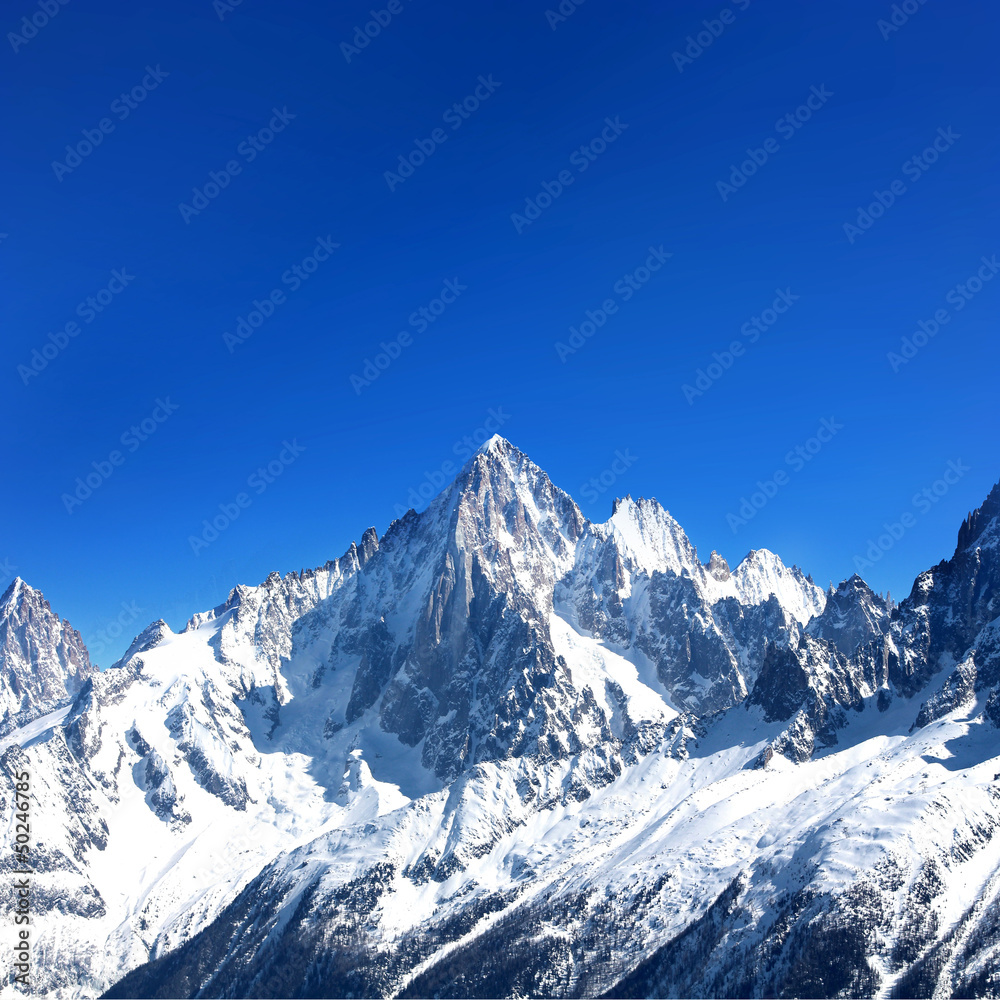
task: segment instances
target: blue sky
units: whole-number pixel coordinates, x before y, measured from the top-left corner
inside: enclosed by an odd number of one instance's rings
[[[233,585],[325,562],[443,480],[474,438],[497,426],[601,521],[616,494],[655,496],[679,519],[705,559],[715,547],[734,564],[751,548],[767,546],[826,584],[859,568],[874,588],[905,596],[916,573],[952,553],[959,522],[1000,476],[996,415],[997,228],[995,6],[967,0],[892,5],[887,3],[586,3],[522,2],[471,4],[265,2],[23,3],[5,7],[0,76],[8,112],[0,259],[4,277],[0,406],[6,431],[0,562],[41,589],[109,664],[138,629],[158,616],[179,628],[192,612],[220,603]],[[239,515],[214,539],[203,527],[221,508]]]

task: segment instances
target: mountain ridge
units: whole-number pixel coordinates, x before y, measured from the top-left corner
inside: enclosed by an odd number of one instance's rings
[[[995,729],[1000,717],[995,490],[963,524],[954,556],[918,577],[908,598],[892,608],[854,576],[829,595],[766,549],[753,550],[733,571],[715,552],[703,563],[681,526],[655,500],[621,498],[606,522],[595,523],[524,454],[497,435],[424,510],[394,520],[381,538],[372,527],[337,560],[242,587],[175,633],[161,620],[141,631],[115,666],[87,677],[72,698],[0,744],[0,768],[30,768],[39,795],[39,940],[60,940],[60,963],[38,970],[45,988],[57,996],[390,995],[806,995],[813,986],[889,991],[910,982],[989,984],[1000,872],[1000,789],[994,787]],[[837,940],[856,957],[856,979],[839,980]],[[923,924],[905,923],[915,893],[925,893]],[[948,938],[957,920],[980,935]],[[975,885],[975,910],[961,901]]]

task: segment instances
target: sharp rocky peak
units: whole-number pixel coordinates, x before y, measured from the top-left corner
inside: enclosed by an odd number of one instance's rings
[[[514,445],[500,434],[494,434],[477,449],[477,454],[484,455],[509,453],[518,450]]]
[[[681,526],[662,505],[652,498],[641,498],[634,500],[627,496],[615,501],[611,518],[602,525],[595,526],[595,530],[610,532],[616,540],[623,555],[648,572],[668,572],[676,575],[699,576],[701,569],[696,549]]]
[[[856,573],[840,583],[834,593],[863,595],[865,597],[881,600],[870,587],[864,579]]]
[[[499,551],[533,549],[536,556],[546,551],[558,561],[567,559],[569,545],[581,535],[586,521],[575,502],[566,492],[555,486],[545,471],[506,439],[495,434],[471,457],[450,486],[444,490],[418,518],[419,528],[426,530],[437,524],[455,549],[489,554],[487,562]]]
[[[959,530],[956,551],[956,555],[975,546],[986,547],[996,547],[1000,534],[1000,481],[994,486],[981,506],[973,512],[969,513]]]
[[[739,598],[745,603],[760,604],[772,595],[803,624],[823,612],[826,605],[827,596],[822,588],[813,583],[797,566],[787,567],[776,554],[765,548],[750,551],[731,573]]]
[[[891,609],[886,601],[874,592],[860,576],[854,574],[826,596],[826,607],[808,625],[809,634],[829,642],[845,655],[850,655],[861,645],[882,634],[888,629]]]
[[[715,579],[722,584],[731,578],[731,571],[727,561],[714,549],[711,553],[709,561],[705,564],[707,572]]]
[[[6,614],[11,606],[26,599],[30,599],[31,595],[36,595],[44,602],[44,597],[37,591],[30,587],[20,576],[16,576],[0,598],[0,615]]]
[[[508,479],[514,484],[532,488],[539,485],[546,489],[552,485],[545,471],[508,440],[496,433],[480,446],[459,473],[453,485],[465,490],[479,478],[486,476],[494,480]]]
[[[89,656],[80,634],[67,622],[54,613],[43,594],[29,585],[21,577],[16,577],[0,599],[0,732],[26,723],[71,701],[97,669],[90,663]]]
[[[173,635],[172,631],[164,620],[158,619],[149,625],[135,637],[122,657],[114,664],[113,668],[126,664],[133,657],[159,645],[165,639]]]

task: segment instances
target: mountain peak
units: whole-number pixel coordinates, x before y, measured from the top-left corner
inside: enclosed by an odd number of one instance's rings
[[[712,550],[709,560],[705,565],[708,573],[715,579],[720,582],[724,582],[730,579],[731,575],[731,571],[727,561],[716,550]]]
[[[875,595],[865,580],[856,573],[855,573],[841,583],[837,588],[837,592],[850,591],[857,591],[861,593]]]
[[[863,579],[855,573],[825,595],[825,606],[821,613],[810,621],[807,628],[810,634],[828,641],[845,655],[851,655],[861,643],[885,632],[888,626],[891,609],[887,602],[873,591]]]
[[[511,450],[518,450],[505,438],[499,434],[494,434],[481,445],[477,450],[476,454],[502,453]]]
[[[378,549],[379,545],[378,535],[376,530],[372,525],[363,532],[361,544],[358,550],[358,558],[360,565],[364,566]]]
[[[697,551],[680,525],[660,503],[651,497],[635,500],[628,495],[614,501],[612,517],[604,524],[617,536],[622,552],[648,571],[670,572],[676,575],[695,575],[698,564]]]
[[[4,605],[18,599],[19,595],[26,589],[31,590],[30,586],[19,576],[15,576],[13,580],[4,592],[0,598],[0,604]]]
[[[553,497],[558,495],[560,508],[567,505],[577,512],[573,519],[579,516],[577,505],[568,494],[554,485],[545,471],[523,452],[499,434],[495,434],[480,446],[459,473],[451,485],[444,488],[432,504],[450,504],[457,498],[466,497],[471,504],[471,511],[480,511],[488,494],[495,497],[502,496],[547,507],[553,502]]]
[[[114,666],[120,666],[126,664],[134,656],[153,648],[158,645],[165,639],[173,635],[172,631],[163,619],[158,619],[150,624],[134,638],[126,651]]]
[[[27,613],[25,609],[29,607],[51,614],[50,604],[41,591],[33,587],[22,578],[17,575],[0,598],[0,617],[8,617],[13,614],[19,613],[23,615]]]
[[[516,479],[520,469],[524,467],[542,471],[529,458],[507,439],[498,434],[494,434],[480,445],[466,461],[452,482],[443,486],[437,498],[448,496],[456,486],[462,489],[464,484],[468,484],[476,475],[487,469],[491,476],[508,476]]]
[[[983,537],[990,528],[994,537],[986,540],[989,544],[995,543],[998,534],[997,525],[1000,521],[1000,481],[993,487],[980,507],[967,515],[965,520],[959,529],[956,552],[962,552],[975,545],[984,545]]]
[[[96,673],[79,632],[53,612],[45,596],[17,576],[0,599],[0,732],[28,722],[59,707],[72,699],[90,676]]]
[[[802,624],[822,613],[825,607],[827,596],[823,589],[808,580],[797,566],[786,567],[778,555],[765,547],[750,551],[731,573],[739,593],[745,602],[753,604],[764,603],[772,594]]]

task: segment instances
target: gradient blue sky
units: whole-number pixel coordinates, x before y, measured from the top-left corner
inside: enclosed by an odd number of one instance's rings
[[[913,524],[863,576],[902,598],[916,573],[952,553],[959,522],[1000,477],[996,393],[998,280],[967,300],[952,292],[1000,250],[997,214],[997,6],[980,2],[930,0],[884,39],[890,3],[733,2],[720,36],[679,70],[675,56],[725,5],[586,2],[552,28],[545,3],[399,4],[389,24],[348,62],[343,49],[373,4],[244,0],[220,17],[210,0],[154,5],[72,0],[22,45],[8,34],[0,64],[6,109],[1,258],[4,280],[0,409],[5,430],[0,561],[41,589],[109,664],[141,626],[162,615],[173,627],[224,599],[230,587],[338,557],[371,524],[382,533],[411,492],[442,472],[494,409],[506,416],[500,431],[534,459],[596,519],[607,518],[615,494],[655,496],[679,519],[705,559],[715,547],[734,564],[751,548],[766,546],[825,582],[845,578],[884,524],[909,511]],[[288,293],[271,317],[231,353],[222,336],[275,288]],[[218,539],[195,555],[188,538],[243,491],[252,501]],[[117,449],[125,461],[71,514],[60,497]],[[735,340],[747,348],[701,397],[688,401],[682,388]],[[618,311],[565,362],[554,346],[610,298]],[[942,308],[949,322],[897,372],[886,356]],[[360,395],[350,378],[403,330],[410,343]],[[179,207],[232,159],[242,168],[202,211],[184,220]],[[734,530],[727,516],[779,469],[788,479],[754,517]],[[520,233],[511,216],[567,169],[573,182]],[[852,244],[843,227],[896,180],[906,189]],[[384,175],[438,128],[448,137],[393,191]],[[28,384],[18,369],[73,319],[80,331]],[[296,291],[281,276],[308,256],[321,236],[341,244]],[[799,298],[754,344],[740,329],[770,306],[780,288]],[[716,184],[770,138],[768,161],[724,200]],[[108,285],[115,269],[135,278],[89,324],[76,306]],[[451,280],[467,287],[423,332],[408,320]],[[280,457],[285,439],[304,449],[261,494],[246,484],[257,468]],[[645,263],[650,245],[672,255],[626,302],[619,280]],[[69,172],[52,166],[105,118],[114,129]],[[807,463],[785,460],[826,418],[844,426]],[[120,439],[153,412],[160,398],[178,408],[131,452]],[[912,499],[959,459],[968,470],[924,511]],[[444,114],[490,76],[499,85],[466,119]],[[274,107],[295,117],[258,152],[240,144],[270,123]],[[593,160],[574,153],[600,135],[608,118],[628,126]],[[800,128],[779,126],[814,90],[831,94]],[[142,609],[118,641],[97,640],[125,604]],[[40,7],[28,0],[5,6],[4,32],[16,32]],[[146,78],[148,65],[162,78],[133,109],[115,101]],[[586,488],[621,452],[634,459],[611,486]],[[952,136],[933,164],[913,165],[941,131]]]

